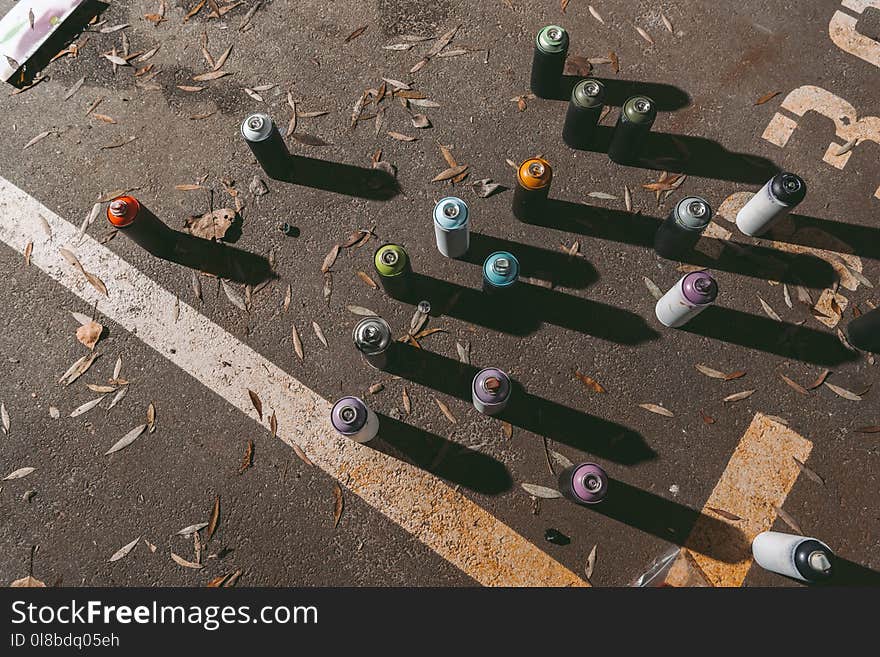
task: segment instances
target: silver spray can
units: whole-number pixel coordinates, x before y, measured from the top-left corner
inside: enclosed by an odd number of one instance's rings
[[[477,373],[472,382],[472,399],[474,407],[483,414],[494,415],[503,411],[507,404],[511,393],[511,382],[508,376],[498,368],[486,368]]]
[[[755,561],[763,568],[772,572],[806,582],[816,582],[829,579],[833,573],[834,554],[828,546],[814,538],[771,531],[766,531],[757,535],[752,542],[752,550]]]
[[[335,430],[341,435],[359,443],[365,443],[371,440],[377,435],[379,427],[379,418],[361,399],[349,396],[339,399],[334,405],[331,411],[331,422]]]
[[[464,255],[469,247],[469,210],[467,204],[458,197],[447,197],[440,200],[434,208],[433,218],[437,248],[444,256],[451,258],[458,258]]]
[[[742,208],[738,213],[736,219],[737,226],[741,232],[749,236],[758,236],[770,229],[773,224],[783,217],[802,201],[806,193],[806,185],[803,179],[792,173],[782,172],[770,179]]]
[[[658,300],[655,309],[656,318],[665,326],[674,328],[682,326],[715,302],[718,292],[718,287],[716,281],[708,271],[700,271],[686,274],[671,289]]]
[[[268,175],[274,178],[283,175],[289,166],[289,151],[275,123],[267,114],[259,113],[254,113],[245,118],[241,125],[240,132],[260,165]]]
[[[356,347],[361,353],[365,361],[374,368],[381,370],[385,369],[388,363],[390,349],[392,342],[391,329],[387,322],[379,317],[368,317],[361,320],[355,327],[353,331],[353,340]]]

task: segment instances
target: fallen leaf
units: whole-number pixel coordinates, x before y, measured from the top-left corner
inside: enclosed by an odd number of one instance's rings
[[[652,45],[654,45],[654,42],[650,35],[642,28],[638,26],[634,26],[639,35],[645,40]]]
[[[803,535],[803,531],[793,517],[781,508],[781,507],[774,505],[774,509],[775,509],[780,519],[793,530],[799,535]]]
[[[194,569],[201,569],[205,566],[187,560],[181,557],[173,552],[171,552],[170,555],[173,561],[175,561],[179,565],[183,567]]]
[[[661,13],[661,19],[664,25],[668,31],[672,34],[674,34],[674,30],[673,26],[671,22],[665,15]]]
[[[70,413],[69,417],[73,418],[81,415],[96,407],[104,398],[103,396],[97,398],[85,403],[81,405],[75,409]]]
[[[221,286],[228,300],[236,307],[243,311],[247,311],[247,306],[244,299],[237,289],[236,289],[225,280],[221,280]]]
[[[35,471],[35,467],[25,467],[15,470],[7,475],[3,480],[4,481],[14,480],[26,477],[30,474]]]
[[[340,244],[335,244],[324,258],[321,269],[321,273],[327,273],[331,268],[335,262],[338,256],[340,248]]]
[[[435,397],[435,401],[441,411],[446,418],[453,424],[458,424],[456,419],[449,408],[444,402],[440,400]]]
[[[706,424],[708,425],[715,424],[716,420],[712,417],[707,414],[701,409],[700,412],[702,421]]]
[[[211,515],[207,528],[205,540],[206,543],[210,541],[216,531],[220,518],[220,495],[216,496]]]
[[[778,322],[782,322],[781,317],[770,307],[768,303],[763,300],[760,295],[756,295],[759,300],[764,311],[770,318]]]
[[[742,520],[742,518],[732,513],[725,510],[719,508],[711,507],[707,506],[706,509],[726,519],[734,522]]]
[[[89,349],[93,350],[101,335],[104,327],[100,324],[94,321],[90,321],[89,323],[82,325],[77,329],[76,334],[77,340]]]
[[[177,534],[184,537],[188,537],[197,532],[207,527],[208,523],[206,522],[202,522],[200,523],[192,524],[178,531]]]
[[[45,583],[35,578],[31,575],[26,576],[26,577],[15,580],[10,584],[10,588],[31,588],[46,587]]]
[[[651,412],[667,417],[674,417],[674,413],[663,407],[655,404],[649,403],[639,404],[640,407]]]
[[[746,375],[746,370],[739,370],[725,375],[724,381],[728,381],[740,379]]]
[[[90,368],[93,363],[100,355],[96,352],[92,352],[76,361],[62,376],[58,382],[59,384],[68,385],[76,380]]]
[[[364,307],[355,305],[348,305],[346,307],[348,311],[356,315],[363,316],[376,316],[376,313],[373,311]]]
[[[862,397],[850,391],[843,388],[827,382],[823,384],[834,392],[834,393],[843,398],[854,401],[861,401]]]
[[[660,289],[651,279],[647,277],[643,277],[643,279],[647,288],[653,297],[658,300],[663,296],[663,292]]]
[[[511,423],[506,421],[502,421],[501,426],[502,424],[502,433],[505,439],[510,440],[512,437],[513,428]]]
[[[10,417],[4,403],[0,403],[0,422],[2,422],[2,427],[4,435],[8,435],[10,431]]]
[[[334,528],[338,526],[340,520],[344,509],[344,499],[342,489],[338,483],[334,483],[333,496],[334,494],[334,508],[333,512]]]
[[[588,9],[591,15],[598,21],[603,24],[605,24],[604,20],[597,10],[591,5],[590,6],[589,4]]]
[[[426,129],[431,127],[431,123],[428,117],[424,114],[416,114],[411,116],[412,127],[419,129]]]
[[[544,499],[553,499],[562,497],[562,493],[555,489],[539,485],[528,483],[521,483],[522,488],[532,496]]]
[[[116,405],[126,396],[128,389],[129,388],[125,387],[120,389],[111,401],[111,402],[108,406],[107,410],[111,409]]]
[[[258,394],[248,388],[247,392],[254,407],[258,414],[259,419],[262,423],[263,415],[263,409],[261,400]]]
[[[726,379],[726,374],[717,370],[701,364],[695,364],[694,367],[701,373],[708,377],[722,380]]]
[[[855,429],[856,432],[869,434],[876,433],[880,433],[880,425],[875,425],[873,426],[868,426],[862,427]]]
[[[148,406],[146,413],[146,421],[149,433],[154,433],[156,426],[156,411],[154,403],[151,402]]]
[[[465,345],[460,342],[456,342],[456,348],[457,352],[460,362],[466,364],[470,364],[470,344]]]
[[[793,389],[799,393],[803,395],[808,395],[809,393],[807,389],[806,389],[798,383],[783,374],[779,373],[779,375],[783,380],[787,384]]]
[[[292,325],[292,340],[294,347],[295,352],[301,361],[305,360],[304,359],[303,346],[299,334],[295,325]]]
[[[312,326],[315,334],[319,340],[325,347],[329,348],[329,345],[327,341],[323,331],[316,321],[312,321]]]
[[[408,142],[412,142],[417,140],[419,138],[394,131],[388,131],[387,134],[392,138],[398,141]]]
[[[566,61],[564,67],[564,75],[567,75],[581,77],[586,77],[590,76],[592,69],[592,65],[587,57],[576,55],[571,55],[566,58]]]
[[[473,188],[476,195],[480,198],[486,198],[490,196],[499,189],[501,188],[501,185],[497,183],[493,183],[491,179],[487,178],[471,183],[471,187]]]
[[[594,191],[588,193],[587,196],[594,198],[605,200],[620,200],[617,196],[603,192],[598,192]]]
[[[227,72],[222,70],[214,70],[209,72],[193,76],[192,80],[197,82],[206,81],[213,81],[231,74]]]
[[[575,370],[575,374],[578,379],[588,388],[592,390],[597,393],[606,393],[607,391],[601,384],[591,377],[582,373],[578,370]]]
[[[763,95],[757,99],[754,103],[755,106],[762,105],[769,101],[781,93],[781,91],[774,91]]]
[[[208,212],[198,216],[192,216],[186,220],[184,226],[186,231],[193,236],[210,240],[221,240],[225,237],[227,232],[236,220],[237,216],[236,211],[230,208],[221,208],[212,212]]]
[[[344,39],[344,43],[348,43],[361,35],[368,29],[369,25],[363,25],[355,30]]]
[[[588,581],[592,578],[597,558],[597,545],[594,545],[589,554],[586,561],[585,568],[585,574]]]
[[[725,397],[722,401],[726,403],[730,403],[740,401],[745,399],[751,396],[756,390],[747,390],[741,392],[732,394]]]
[[[460,165],[448,168],[433,178],[430,182],[442,182],[454,178],[468,170],[469,165]]]
[[[129,543],[125,545],[119,549],[109,558],[108,562],[114,562],[123,558],[128,555],[141,539],[140,536]]]
[[[146,430],[147,426],[145,423],[134,428],[113,445],[104,455],[108,455],[121,450],[128,446],[132,443]]]
[[[796,457],[792,457],[798,466],[801,471],[809,478],[815,482],[819,484],[824,486],[825,482],[824,478],[823,478],[797,458]]]

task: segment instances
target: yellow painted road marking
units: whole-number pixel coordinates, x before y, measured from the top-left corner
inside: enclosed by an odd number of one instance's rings
[[[799,469],[794,457],[805,463],[811,452],[813,443],[786,426],[758,412],[741,439],[690,534],[683,551],[687,549],[709,583],[714,586],[740,587],[752,565],[751,542],[756,535],[771,528],[777,516],[776,507],[781,507],[799,475]],[[721,531],[713,522],[700,521],[704,515],[733,526],[742,531],[745,540],[736,544],[729,542],[729,533]],[[681,567],[685,556],[681,555],[665,581],[674,586],[686,585],[681,575],[686,569]],[[712,510],[719,509],[740,517],[740,521],[730,521]],[[717,558],[706,556],[713,553]]]
[[[88,236],[79,241],[77,229],[0,176],[0,239],[22,254],[30,241],[34,244],[30,262],[91,305],[97,302],[98,310],[254,420],[259,420],[246,390],[254,390],[262,399],[266,426],[274,409],[278,422],[278,434],[287,444],[297,443],[319,467],[438,554],[485,586],[588,586],[586,582],[476,504],[434,476],[404,462],[336,435],[329,421],[330,403],[182,301],[174,319],[177,297]],[[109,290],[109,298],[100,295],[59,253],[59,246],[74,251],[85,270],[101,278]],[[41,216],[51,229],[52,237],[46,235]]]

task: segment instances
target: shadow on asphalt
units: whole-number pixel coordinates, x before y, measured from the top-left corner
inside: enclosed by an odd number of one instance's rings
[[[644,138],[641,156],[625,166],[671,172],[742,183],[762,184],[779,172],[778,166],[770,160],[759,156],[729,151],[716,141],[707,138],[650,131]],[[588,146],[582,150],[598,153],[607,153],[614,131],[612,126],[598,125],[595,130]]]
[[[401,458],[424,470],[475,492],[487,495],[496,495],[508,491],[512,486],[512,479],[504,464],[488,455],[380,413],[380,429],[374,448],[396,458]]]
[[[32,83],[37,75],[51,62],[52,58],[78,38],[86,31],[91,20],[110,6],[108,2],[101,2],[97,0],[85,0],[68,18],[46,41],[34,55],[8,81],[19,89]]]
[[[381,169],[362,167],[291,154],[279,171],[267,171],[267,175],[276,180],[341,194],[372,200],[388,200],[398,195],[401,189],[396,177]]]
[[[528,431],[568,445],[581,451],[625,465],[632,465],[655,458],[656,454],[639,433],[623,425],[597,417],[529,393],[514,380],[510,401],[506,409],[496,417]],[[470,403],[472,381],[480,368],[451,359],[439,354],[398,342],[393,345],[386,371],[390,373]]]
[[[856,587],[863,586],[880,587],[880,572],[871,569],[843,558],[835,555],[833,562],[833,573],[831,578],[826,582],[822,582],[815,585],[837,587],[837,586]]]
[[[659,111],[673,111],[684,108],[690,104],[690,97],[684,90],[672,85],[660,83],[597,77],[590,75],[592,79],[599,80],[605,87],[606,93],[605,104],[609,106],[622,106],[628,98],[638,95],[646,95],[654,101]],[[558,94],[549,99],[569,102],[574,87],[584,76],[562,75],[560,82],[560,88]]]
[[[680,261],[693,266],[821,289],[831,285],[838,279],[834,269],[827,261],[812,254],[794,254],[765,246],[744,244],[703,236],[698,246],[721,255],[716,259],[700,251],[693,250],[680,256]],[[635,245],[653,249],[655,233],[662,219],[625,211],[553,199],[549,199],[542,215],[530,218],[528,223],[591,237]]]
[[[635,345],[659,338],[658,333],[648,326],[644,319],[635,313],[596,301],[583,298],[519,281],[513,289],[499,294],[487,294],[478,289],[474,289],[413,272],[409,291],[394,296],[399,301],[415,305],[422,300],[430,301],[433,315],[448,315],[479,326],[510,335],[525,336],[536,332],[544,322],[619,344]]]
[[[790,214],[781,220],[767,233],[759,238],[809,247],[841,252],[841,245],[833,242],[842,242],[848,247],[845,251],[861,257],[880,259],[880,229],[844,223],[845,222],[817,218],[794,214]]]
[[[687,544],[689,549],[726,563],[739,563],[751,557],[751,545],[741,530],[730,524],[680,504],[615,479],[609,479],[607,497],[600,503],[583,507],[587,510],[595,512],[680,546]],[[706,537],[706,544],[696,542],[696,537],[689,542],[690,533],[698,519],[703,528],[698,535]]]
[[[678,330],[778,355],[783,357],[827,367],[835,366],[859,359],[859,354],[846,348],[834,334],[787,322],[781,322],[768,318],[725,307],[711,306]]]

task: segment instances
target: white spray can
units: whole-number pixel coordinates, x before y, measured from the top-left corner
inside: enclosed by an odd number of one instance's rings
[[[764,569],[805,582],[816,582],[826,580],[832,576],[834,556],[829,546],[813,538],[771,531],[765,531],[755,537],[752,544],[752,550],[755,561]]]
[[[803,179],[792,173],[782,172],[770,179],[743,207],[738,213],[736,219],[737,226],[741,232],[749,236],[758,236],[770,229],[772,225],[787,214],[802,201],[806,193],[806,185]]]
[[[718,287],[716,281],[708,271],[690,272],[684,276],[665,294],[658,301],[655,308],[656,317],[665,326],[674,328],[682,326],[715,302],[718,292]]]
[[[447,197],[440,200],[436,205],[433,212],[433,218],[437,248],[445,256],[451,258],[458,258],[464,255],[469,247],[469,210],[467,204],[458,197]]]

